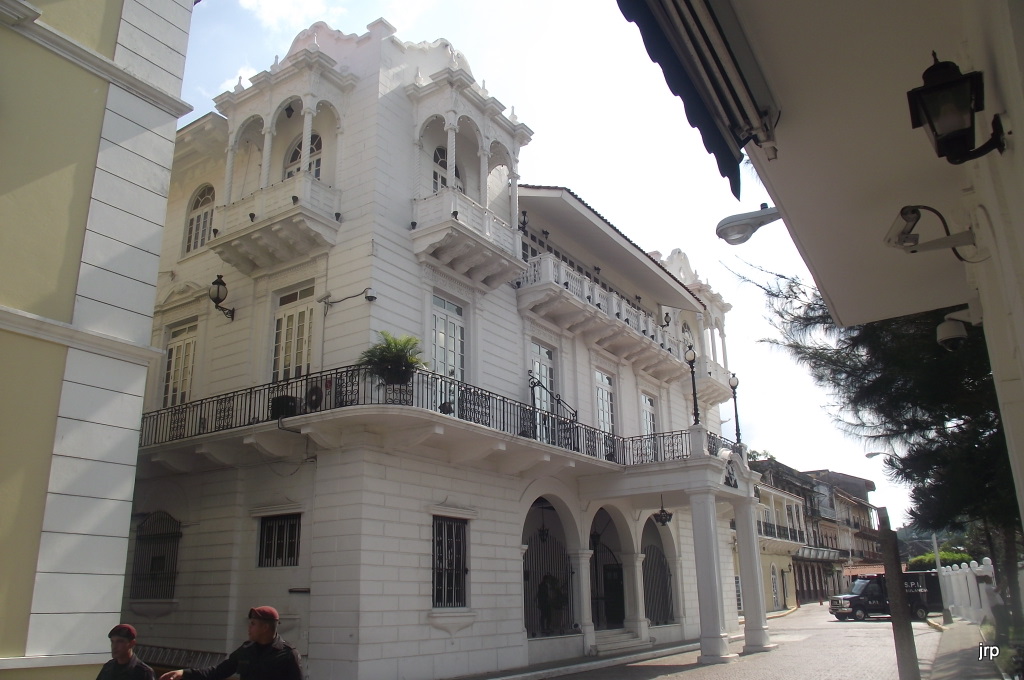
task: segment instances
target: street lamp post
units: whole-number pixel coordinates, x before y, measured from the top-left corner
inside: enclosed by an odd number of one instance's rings
[[[691,378],[693,405],[694,426],[699,425],[699,410],[697,400],[697,395],[695,377],[695,366],[696,354],[691,344],[684,354],[684,360],[689,366],[691,373]]]
[[[741,445],[741,438],[738,414],[737,389],[739,381],[734,372],[729,379],[728,383],[732,391],[734,406],[735,431],[736,435],[736,443]]]

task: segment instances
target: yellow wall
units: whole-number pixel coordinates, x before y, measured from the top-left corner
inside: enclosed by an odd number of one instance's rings
[[[123,6],[122,0],[105,0],[101,2],[94,0],[33,0],[31,4],[41,10],[40,22],[45,23],[76,41],[108,58],[113,59]]]
[[[84,666],[71,666],[43,668],[0,670],[0,680],[88,680],[96,677],[100,670],[101,665],[86,665]]]
[[[0,609],[5,613],[0,618],[0,657],[24,656],[40,538],[66,354],[65,347],[0,330],[0,380],[6,389],[0,390],[0,547]]]
[[[101,129],[108,88],[108,84],[9,30],[0,30],[0,63],[17,66],[0,69],[0,92],[18,94],[0,99],[0,148],[5,162],[0,163],[0,213],[3,217],[3,246],[0,250],[0,304],[64,322],[71,322]]]

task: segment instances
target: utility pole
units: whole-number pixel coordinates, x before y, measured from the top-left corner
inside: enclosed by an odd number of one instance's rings
[[[932,536],[933,553],[935,558],[936,570],[940,587],[940,591],[943,607],[943,625],[950,625],[952,621],[951,611],[948,604],[949,598],[946,593],[946,581],[942,576],[942,568],[937,537],[933,531]]]
[[[880,506],[877,510],[879,521],[882,552],[885,569],[885,575],[898,669],[899,680],[921,680],[918,658],[900,559],[896,532],[891,529],[887,508]]]

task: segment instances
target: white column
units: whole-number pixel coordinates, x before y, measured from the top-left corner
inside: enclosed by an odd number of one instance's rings
[[[692,519],[700,627],[700,654],[697,661],[703,664],[726,663],[738,660],[738,655],[729,653],[728,638],[725,628],[721,559],[717,530],[716,500],[713,491],[692,493],[690,499]]]
[[[311,142],[313,117],[315,113],[313,109],[304,105],[303,112],[303,129],[301,153],[301,163],[300,172],[307,172],[310,159],[310,150]]]
[[[454,189],[456,185],[456,175],[455,171],[456,161],[456,135],[458,130],[457,123],[454,112],[451,112],[451,120],[446,122],[445,129],[447,133],[446,158],[448,181],[448,186]]]
[[[226,158],[224,189],[224,196],[222,202],[223,205],[229,205],[232,201],[231,197],[233,180],[234,164],[236,151],[234,141],[229,139]]]
[[[260,189],[265,188],[269,186],[270,182],[270,172],[272,145],[274,133],[272,126],[268,125],[264,131],[264,143],[262,153],[262,163],[260,179]]]
[[[645,557],[644,553],[622,554],[626,592],[626,628],[634,631],[641,641],[647,641],[650,636],[648,619],[646,615],[642,563]]]
[[[755,515],[757,504],[756,498],[750,497],[733,503],[735,515],[737,549],[740,571],[745,623],[744,622],[745,643],[743,649],[744,653],[770,651],[778,646],[770,643],[766,614],[761,569],[759,543],[756,530]]]
[[[520,177],[515,171],[515,164],[513,160],[513,166],[510,170],[510,175],[509,173],[511,195],[510,204],[510,224],[514,229],[518,227],[520,220],[520,216],[518,198],[518,181]]]
[[[591,600],[590,559],[593,554],[593,550],[581,550],[569,553],[573,571],[576,576],[576,584],[572,594],[574,601],[574,610],[583,635],[583,647],[588,656],[596,643],[595,628],[593,622]]]
[[[483,208],[487,208],[488,188],[487,180],[488,178],[488,170],[490,154],[486,149],[481,148],[478,153],[479,159],[480,184],[479,191],[479,197],[478,201]]]

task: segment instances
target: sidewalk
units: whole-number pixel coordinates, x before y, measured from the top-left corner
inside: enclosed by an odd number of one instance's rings
[[[964,620],[955,619],[953,623],[945,626],[929,621],[929,625],[943,630],[928,680],[1003,680],[1004,677],[992,660],[979,660],[979,645],[983,643],[980,626]]]

